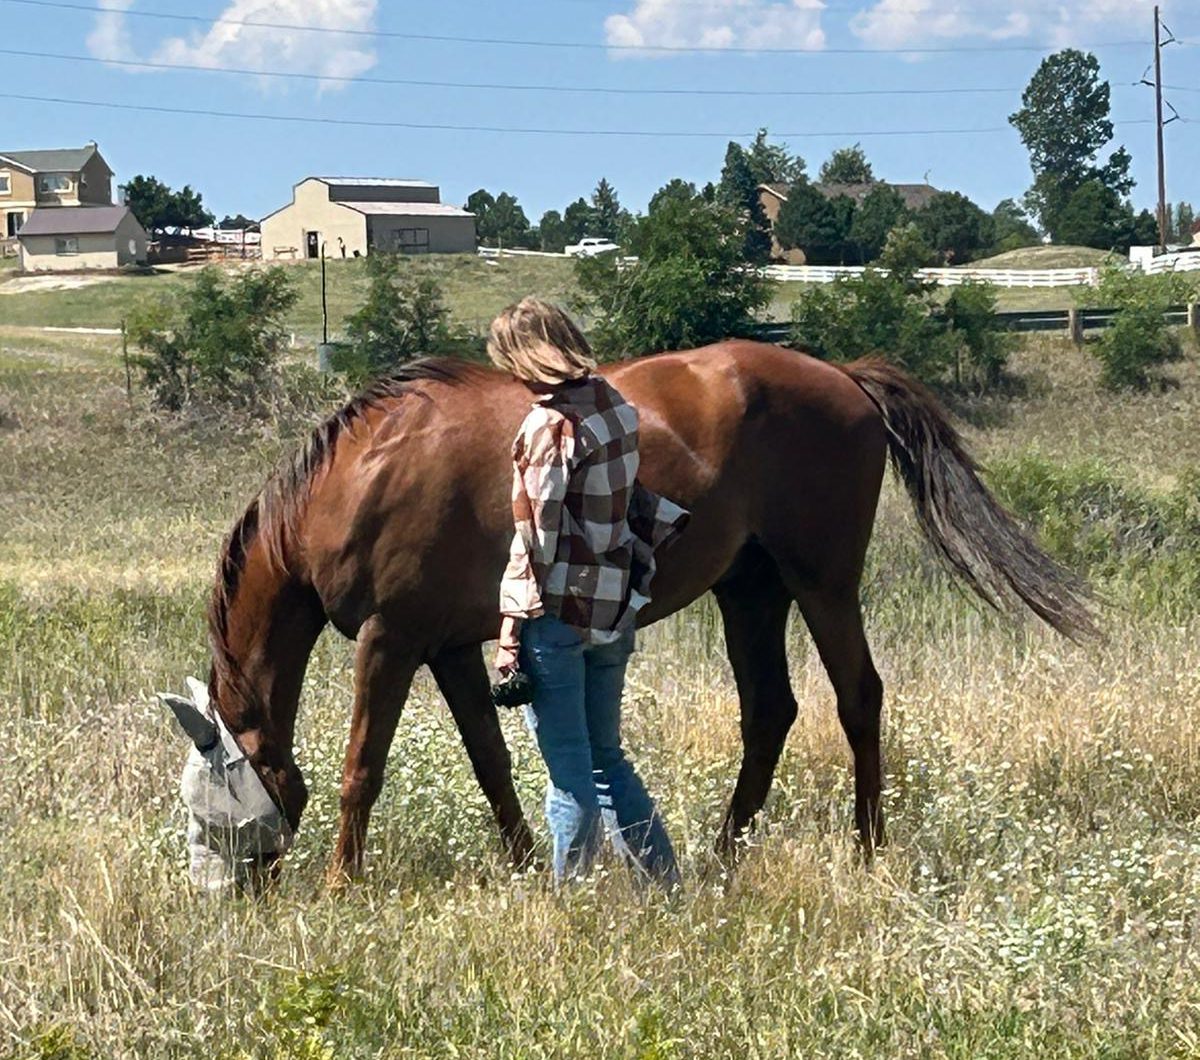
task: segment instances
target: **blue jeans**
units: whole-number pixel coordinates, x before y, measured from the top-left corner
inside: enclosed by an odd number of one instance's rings
[[[611,644],[585,645],[577,633],[555,617],[543,616],[522,624],[519,665],[534,681],[534,698],[528,717],[549,772],[546,812],[553,843],[553,870],[556,883],[588,869],[599,847],[604,825],[602,811],[610,811],[616,825],[609,830],[618,852],[627,853],[640,875],[671,885],[679,880],[674,851],[657,810],[620,743],[620,706],[627,661],[635,646],[632,628]]]

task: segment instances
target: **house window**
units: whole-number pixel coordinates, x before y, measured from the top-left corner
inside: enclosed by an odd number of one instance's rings
[[[68,174],[45,174],[40,177],[40,190],[45,193],[60,192],[65,192],[71,189],[72,183]]]
[[[0,194],[7,195],[11,194],[11,177],[9,172],[0,172]]]
[[[55,253],[60,256],[73,255],[78,254],[78,241],[77,237],[57,237],[55,240]]]
[[[9,211],[6,216],[6,238],[13,238],[18,234],[25,219],[25,211]]]
[[[405,228],[395,231],[395,248],[399,253],[414,254],[429,253],[429,230],[424,228]]]

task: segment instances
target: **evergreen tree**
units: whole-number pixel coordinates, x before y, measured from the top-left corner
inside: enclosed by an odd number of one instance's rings
[[[596,225],[595,209],[588,201],[581,197],[566,207],[563,216],[567,243],[575,244],[587,237],[596,235],[594,229]]]
[[[563,218],[557,210],[549,210],[544,213],[539,223],[538,228],[540,246],[543,251],[554,253],[561,253],[568,242],[566,225]]]
[[[734,211],[743,221],[743,257],[747,262],[762,263],[769,259],[771,244],[770,226],[762,205],[758,188],[759,183],[749,154],[737,142],[729,142],[717,192],[717,200]]]
[[[592,196],[592,205],[594,216],[592,235],[614,241],[617,239],[622,220],[622,211],[616,191],[605,177],[601,179]]]
[[[909,213],[903,199],[897,191],[889,185],[880,183],[871,189],[862,200],[855,212],[849,234],[849,240],[855,251],[860,264],[865,264],[877,258],[884,246],[890,231],[907,220]]]

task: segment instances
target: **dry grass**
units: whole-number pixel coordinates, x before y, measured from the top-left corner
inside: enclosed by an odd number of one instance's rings
[[[185,748],[150,694],[204,667],[203,602],[218,537],[295,431],[293,425],[247,426],[225,443],[203,425],[127,416],[121,376],[104,341],[5,335],[0,371],[0,747],[0,1057],[246,1057],[1185,1057],[1200,1053],[1200,842],[1200,624],[1194,608],[1157,609],[1150,593],[1116,600],[1105,645],[1077,649],[1031,626],[1011,627],[966,605],[915,542],[905,501],[888,488],[866,583],[870,632],[887,689],[886,745],[891,844],[868,872],[854,855],[848,758],[822,670],[797,624],[792,665],[801,710],[764,817],[739,875],[725,877],[708,852],[739,758],[736,701],[714,610],[707,601],[649,631],[630,675],[627,738],[678,839],[689,887],[675,898],[634,894],[619,870],[556,897],[538,874],[511,877],[452,725],[429,680],[419,681],[393,749],[366,881],[337,896],[320,886],[333,831],[351,680],[348,645],[323,637],[307,679],[298,752],[314,797],[281,889],[266,902],[206,902],[187,891],[176,780]],[[962,402],[976,447],[1001,469],[1035,451],[1055,466],[1098,461],[1120,482],[1166,495],[1200,465],[1200,373],[1190,360],[1177,391],[1116,399],[1096,392],[1093,369],[1072,349],[1042,342],[1017,358],[1024,392],[1004,400]],[[504,718],[523,800],[536,820],[543,775],[530,739],[513,717]],[[1155,555],[1138,567],[1115,553],[1103,586],[1144,585],[1166,577]],[[1200,566],[1184,544],[1176,560]]]

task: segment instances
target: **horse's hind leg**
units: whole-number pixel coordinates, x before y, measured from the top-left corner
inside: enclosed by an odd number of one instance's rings
[[[723,617],[727,649],[739,694],[743,748],[741,768],[717,843],[718,854],[731,861],[738,853],[738,841],[764,803],[788,732],[797,715],[797,705],[790,686],[786,653],[786,626],[792,598],[785,588],[774,561],[759,547],[751,544],[742,551],[732,570],[713,588]]]
[[[478,645],[443,650],[431,662],[431,669],[455,719],[478,781],[490,805],[509,855],[516,865],[524,865],[533,854],[533,838],[523,813],[513,785],[510,755],[499,725],[496,709],[491,701],[488,677]]]
[[[362,871],[366,833],[371,809],[382,788],[386,759],[419,659],[404,651],[389,637],[381,619],[377,615],[365,623],[359,632],[355,669],[355,699],[342,780],[339,836],[328,875],[332,885]]]
[[[868,854],[884,841],[884,825],[881,801],[880,719],[883,693],[882,683],[874,667],[863,627],[860,605],[856,587],[838,591],[825,588],[797,588],[796,598],[835,691],[839,718],[853,752],[855,776],[855,820],[864,849]]]

